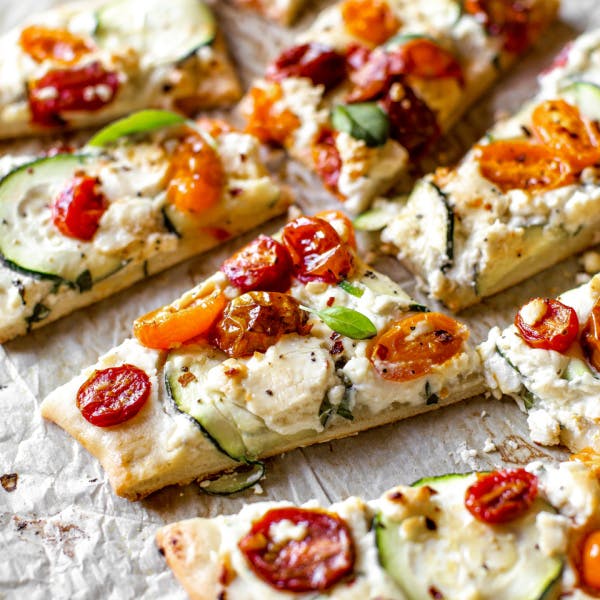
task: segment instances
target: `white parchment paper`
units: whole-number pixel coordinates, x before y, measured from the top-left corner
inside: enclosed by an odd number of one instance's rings
[[[185,597],[154,545],[154,533],[161,524],[184,518],[236,512],[246,502],[275,499],[335,501],[352,494],[374,497],[398,482],[408,483],[422,476],[527,462],[542,456],[561,458],[565,454],[536,446],[528,440],[525,418],[511,401],[495,402],[480,398],[351,438],[298,451],[268,461],[268,473],[261,496],[250,492],[229,499],[204,496],[196,486],[166,489],[137,504],[114,496],[98,463],[60,429],[41,420],[37,409],[44,396],[129,335],[132,319],[172,299],[217,268],[229,253],[256,235],[256,231],[213,252],[196,259],[0,348],[0,585],[0,598],[140,599]],[[536,89],[535,74],[550,63],[553,55],[569,39],[587,29],[600,26],[599,0],[564,0],[560,19],[545,35],[537,50],[529,55],[476,106],[440,149],[444,161],[456,160],[464,149],[479,137],[501,111],[511,111]],[[220,1],[216,6],[245,84],[262,71],[265,62],[291,41],[291,33]],[[472,328],[474,342],[482,341],[490,325],[511,322],[516,308],[531,295],[553,295],[574,285],[579,268],[575,258],[461,315]],[[309,212],[336,204],[303,169],[289,164],[281,172],[295,188],[300,205]],[[0,32],[9,28],[33,12],[60,3],[56,0],[0,0]],[[376,266],[399,281],[424,301],[409,275],[392,258],[377,258]],[[316,2],[296,28],[301,30],[327,1]],[[5,152],[31,145],[27,143],[0,147]],[[266,232],[277,230],[282,221],[263,227]]]

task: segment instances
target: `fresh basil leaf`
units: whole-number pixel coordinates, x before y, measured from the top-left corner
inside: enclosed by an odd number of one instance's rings
[[[100,147],[104,147],[114,142],[123,137],[135,134],[148,132],[154,130],[183,123],[186,121],[185,117],[173,112],[164,110],[142,110],[122,119],[115,121],[101,130],[88,142],[87,146]]]
[[[352,339],[365,339],[373,337],[377,334],[377,330],[375,326],[368,317],[357,311],[343,306],[335,306],[319,311],[306,307],[301,307],[318,316],[328,327],[334,331]]]
[[[338,285],[341,288],[349,294],[359,298],[363,296],[364,292],[364,289],[358,287],[345,280],[341,280]]]
[[[386,113],[374,102],[366,102],[368,103],[346,104],[341,104],[334,107],[332,114],[332,124],[335,129],[347,133],[357,139],[363,140],[369,148],[384,145],[389,137],[389,119]]]

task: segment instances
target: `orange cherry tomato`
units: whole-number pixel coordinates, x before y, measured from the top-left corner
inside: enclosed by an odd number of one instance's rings
[[[77,175],[59,194],[55,199],[52,205],[52,217],[54,225],[66,236],[85,241],[91,240],[99,227],[99,222],[107,207],[106,199],[99,190],[99,179],[84,175]]]
[[[354,259],[352,251],[348,244],[344,243],[334,228],[325,220],[314,217],[299,217],[285,226],[282,233],[282,241],[288,249],[292,258],[295,276],[302,282],[316,280],[332,284],[336,284],[350,275],[354,266]]]
[[[376,46],[381,45],[398,30],[400,23],[387,2],[383,0],[345,0],[341,6],[341,12],[344,23],[349,32],[353,35]]]
[[[600,530],[596,530],[587,535],[584,541],[583,546],[581,560],[581,573],[584,584],[600,593]]]
[[[335,194],[337,191],[337,187],[342,166],[342,162],[341,157],[336,145],[336,133],[327,128],[325,128],[320,131],[313,144],[312,149],[312,157],[316,171],[327,188]]]
[[[500,140],[478,147],[478,159],[482,175],[496,185],[503,192],[513,189],[522,189],[528,191],[540,191],[549,190],[571,184],[576,180],[575,175],[568,164],[562,160],[550,149],[540,144],[527,141],[511,140]]]
[[[76,398],[76,404],[82,415],[87,421],[99,427],[107,427],[120,424],[134,417],[142,408],[148,399],[151,391],[151,385],[148,375],[139,368],[129,364],[95,371],[79,389]]]
[[[214,324],[220,318],[229,300],[217,289],[207,295],[193,295],[151,312],[137,319],[133,326],[133,333],[140,343],[145,347],[164,350],[176,347],[199,336],[207,334]]]
[[[300,120],[290,109],[276,106],[283,97],[283,93],[280,84],[274,83],[264,87],[252,87],[248,94],[248,103],[243,106],[243,113],[247,120],[246,131],[258,138],[261,142],[278,145],[285,145],[286,141],[300,125]]]
[[[448,361],[460,352],[469,335],[465,326],[444,314],[432,312],[411,315],[394,323],[371,343],[368,352],[368,357],[376,371],[386,380],[399,381],[407,381],[418,378],[431,372],[435,367]]]
[[[523,469],[514,469],[512,470],[502,470],[484,474],[478,474],[477,481],[467,489],[465,497],[465,506],[477,520],[490,524],[504,523],[512,521],[520,517],[526,512],[536,499],[538,491],[538,482],[536,476]]]
[[[462,67],[453,54],[429,39],[423,38],[416,38],[405,43],[396,50],[399,59],[404,62],[403,73],[426,79],[455,78],[462,85],[464,81]]]
[[[255,522],[247,535],[241,539],[238,545],[253,571],[264,581],[276,589],[297,593],[308,592],[322,592],[330,588],[346,576],[350,575],[354,569],[355,553],[354,543],[348,526],[340,516],[319,510],[289,507],[271,509]],[[277,539],[274,529],[280,522],[289,522],[302,528],[302,535],[283,541]]]
[[[179,144],[171,158],[171,178],[167,191],[167,199],[179,210],[190,213],[202,213],[218,203],[221,197],[226,178],[225,172],[220,158],[215,150],[200,135],[191,134]]]
[[[547,100],[535,108],[532,115],[533,131],[541,142],[571,164],[575,170],[581,170],[596,163],[600,162],[599,132],[596,127],[582,118],[578,108],[562,100]]]
[[[567,351],[576,339],[579,332],[579,323],[576,311],[557,300],[552,299],[534,298],[525,307],[537,302],[539,307],[544,307],[544,312],[540,311],[539,318],[533,323],[527,321],[524,317],[524,307],[518,312],[515,318],[515,324],[521,337],[530,347],[556,351],[562,353]]]
[[[283,292],[290,287],[293,266],[291,258],[287,249],[284,245],[270,237],[261,235],[224,262],[221,269],[226,275],[230,282],[244,293],[257,290]]]
[[[21,47],[35,62],[40,63],[47,60],[53,61],[65,65],[71,65],[93,50],[93,46],[85,39],[72,33],[65,29],[54,29],[33,24],[22,31],[19,41]]]
[[[323,219],[332,225],[337,232],[343,242],[350,245],[354,249],[356,250],[356,243],[354,227],[352,221],[342,212],[338,210],[327,210],[323,211],[320,211],[314,215],[317,218]]]
[[[585,355],[590,364],[597,370],[600,370],[600,301],[597,301],[593,308],[591,313],[583,328],[580,338],[580,342]]]

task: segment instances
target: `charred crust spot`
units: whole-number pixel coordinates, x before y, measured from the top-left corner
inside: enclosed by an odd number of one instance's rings
[[[444,597],[442,593],[434,586],[430,586],[428,590],[429,595],[435,600],[443,600]]]
[[[429,517],[425,517],[425,524],[426,528],[430,531],[436,531],[437,529],[437,525],[435,521]]]
[[[399,491],[396,490],[391,492],[387,494],[387,499],[393,502],[397,502],[402,504],[405,502],[405,498],[403,493]]]

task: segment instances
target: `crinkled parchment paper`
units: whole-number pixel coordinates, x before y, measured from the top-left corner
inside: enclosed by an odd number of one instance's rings
[[[184,596],[154,545],[153,537],[158,525],[178,519],[236,512],[246,502],[275,499],[335,501],[352,494],[374,497],[398,482],[408,483],[421,476],[523,463],[542,456],[565,456],[528,442],[525,418],[512,402],[488,401],[482,398],[365,433],[357,437],[293,452],[269,461],[262,494],[249,492],[230,499],[203,495],[196,485],[166,489],[137,504],[114,496],[98,463],[59,428],[42,422],[37,409],[44,396],[129,335],[132,319],[168,301],[213,271],[232,250],[253,237],[254,233],[84,310],[0,348],[0,598],[73,598],[134,599]],[[536,89],[535,74],[550,63],[553,54],[569,39],[586,29],[600,26],[600,6],[596,0],[563,0],[561,19],[545,34],[541,44],[470,113],[441,149],[445,161],[457,160],[464,148],[477,139],[500,111],[511,111]],[[246,85],[278,48],[290,42],[290,33],[220,1],[216,7]],[[573,259],[546,272],[522,286],[487,301],[461,315],[472,326],[474,343],[482,340],[491,324],[507,325],[519,305],[531,295],[553,295],[574,285],[579,263]],[[301,206],[308,211],[334,203],[306,172],[296,166],[288,166],[284,174],[296,189]],[[0,30],[5,30],[33,12],[59,3],[55,0],[0,0]],[[399,281],[423,300],[408,274],[391,258],[380,258],[375,265]],[[319,6],[314,6],[295,29],[306,27]],[[273,232],[282,222],[273,222],[263,229]],[[15,144],[0,151],[15,150]]]

